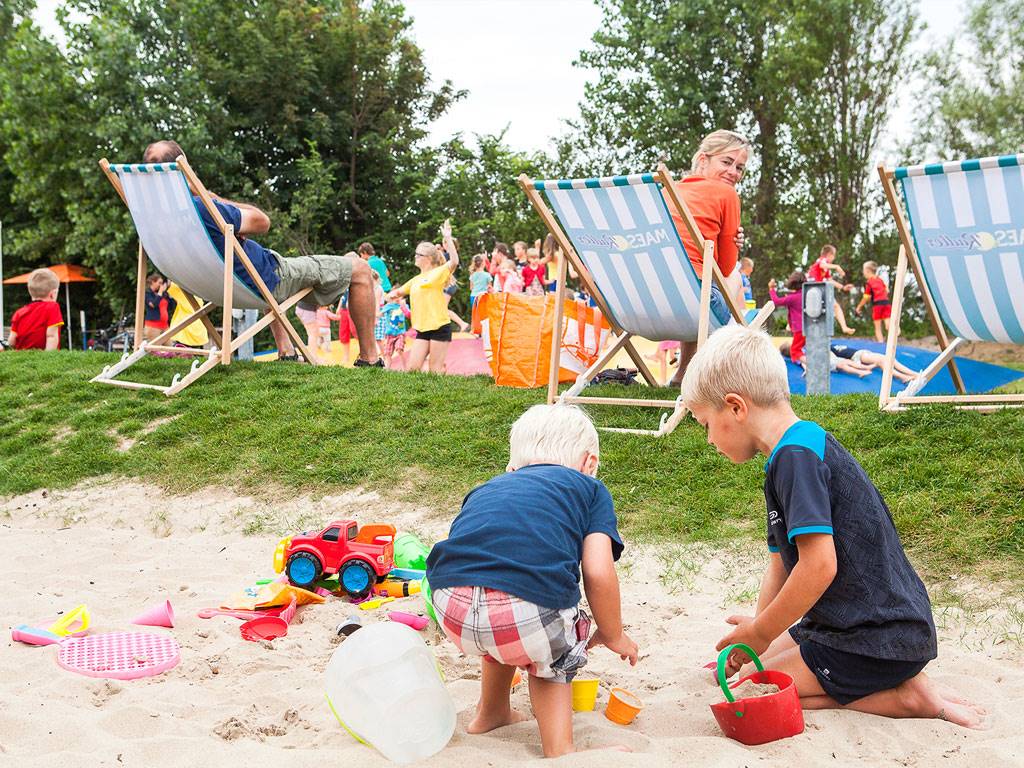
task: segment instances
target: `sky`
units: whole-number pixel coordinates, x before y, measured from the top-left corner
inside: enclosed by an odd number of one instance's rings
[[[589,72],[573,65],[601,22],[601,14],[593,0],[404,0],[413,24],[413,37],[423,50],[428,71],[437,83],[449,78],[456,88],[468,90],[468,95],[432,126],[430,141],[438,143],[461,131],[464,135],[497,133],[507,128],[506,143],[520,151],[553,150],[553,138],[566,131],[565,122],[578,116]],[[961,23],[965,3],[961,0],[918,0],[919,13],[929,28],[916,44],[923,48],[938,39],[947,39]],[[905,93],[893,116],[890,135],[898,135],[910,121],[914,107],[913,94]],[[53,12],[60,0],[39,0],[36,19],[50,35],[59,35]]]

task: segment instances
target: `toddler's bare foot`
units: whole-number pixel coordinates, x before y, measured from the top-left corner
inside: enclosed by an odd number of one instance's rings
[[[943,684],[932,681],[933,686],[938,695],[946,701],[955,704],[961,705],[972,709],[980,715],[988,715],[987,709],[982,706],[976,704],[960,695],[952,688]]]
[[[474,734],[480,734],[530,719],[527,715],[514,709],[510,708],[504,712],[492,713],[478,712],[474,718],[467,727],[467,733]]]
[[[988,727],[983,721],[981,715],[970,706],[945,699],[927,677],[922,673],[902,684],[897,690],[901,697],[906,708],[904,716],[941,719],[965,727],[975,729],[983,729]]]
[[[950,701],[944,700],[944,705],[935,717],[965,727],[978,730],[984,730],[989,727],[982,717],[973,705],[965,705]]]

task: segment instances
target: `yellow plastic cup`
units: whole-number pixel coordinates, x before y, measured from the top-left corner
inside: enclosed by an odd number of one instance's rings
[[[572,702],[573,710],[577,712],[592,711],[595,709],[596,698],[599,686],[599,679],[574,679],[571,684],[572,686]]]
[[[643,705],[640,699],[631,693],[621,688],[613,688],[610,693],[609,701],[604,715],[613,722],[623,725],[628,725],[632,722],[642,709]]]

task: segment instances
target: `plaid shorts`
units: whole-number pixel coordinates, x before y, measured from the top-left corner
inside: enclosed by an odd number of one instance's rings
[[[445,633],[464,654],[483,656],[485,660],[523,668],[532,676],[568,684],[587,661],[586,647],[591,627],[590,618],[580,608],[556,609],[542,607],[497,590],[478,587],[456,587],[435,590],[432,594],[433,605]]]

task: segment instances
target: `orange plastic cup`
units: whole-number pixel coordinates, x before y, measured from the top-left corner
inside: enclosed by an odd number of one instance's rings
[[[599,686],[599,679],[574,679],[571,684],[572,686],[572,702],[573,710],[577,712],[592,711],[595,709],[596,698]]]
[[[609,701],[605,711],[606,718],[617,724],[629,725],[644,707],[640,699],[631,693],[621,688],[613,688],[610,693]]]

